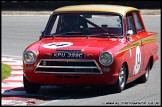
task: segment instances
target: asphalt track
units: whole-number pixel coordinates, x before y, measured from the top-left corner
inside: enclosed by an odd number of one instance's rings
[[[153,31],[158,32],[159,52],[158,50],[159,59],[155,64],[150,74],[150,76],[149,80],[145,83],[141,84],[131,83],[126,85],[126,89],[120,93],[112,93],[107,89],[102,87],[98,88],[93,88],[87,87],[83,88],[75,87],[68,87],[56,89],[54,88],[50,89],[42,99],[46,101],[39,105],[102,105],[127,105],[161,105],[161,69],[160,65],[161,61],[161,37],[160,39],[161,34],[160,30],[161,28],[160,21],[160,15],[142,15],[147,31]],[[22,54],[25,48],[30,44],[38,40],[40,35],[40,30],[44,28],[45,27],[49,17],[48,15],[46,16],[35,15],[31,16],[11,16],[3,15],[1,21],[2,23],[1,28],[2,26],[1,47],[1,54],[3,55],[22,56]]]

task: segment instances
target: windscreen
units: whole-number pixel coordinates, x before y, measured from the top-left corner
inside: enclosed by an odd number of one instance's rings
[[[54,35],[72,35],[76,36],[81,35],[90,35],[102,33],[115,34],[122,36],[123,35],[123,31],[122,18],[120,15],[116,14],[109,14],[107,13],[103,14],[99,13],[101,14],[93,13],[69,13],[67,14],[63,13],[65,14],[61,13],[63,14],[55,14],[50,18],[49,23],[46,30],[45,35],[49,35],[53,36]]]

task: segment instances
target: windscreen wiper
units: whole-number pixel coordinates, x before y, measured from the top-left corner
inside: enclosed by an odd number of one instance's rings
[[[107,38],[108,37],[119,38],[119,35],[118,34],[114,34],[104,33],[97,33],[99,34],[90,35],[86,37],[96,37]]]
[[[54,33],[53,37],[75,37],[84,36],[84,32],[73,31],[71,32],[67,32],[55,34]]]
[[[73,31],[69,32],[65,32],[60,34],[63,35],[68,35],[69,36],[75,34],[79,35],[83,35],[85,33],[77,31],[76,31]]]

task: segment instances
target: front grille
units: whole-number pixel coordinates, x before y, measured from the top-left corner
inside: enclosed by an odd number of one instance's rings
[[[102,73],[100,68],[95,60],[71,60],[67,59],[69,60],[57,59],[41,59],[39,62],[35,71],[37,73],[57,73],[61,74],[59,73],[66,74],[100,74]]]

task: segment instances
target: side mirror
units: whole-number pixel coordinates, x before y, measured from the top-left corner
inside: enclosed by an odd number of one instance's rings
[[[133,35],[133,31],[132,30],[128,30],[127,33],[127,37],[128,41],[132,42],[130,41],[132,41],[132,37],[131,36]]]
[[[133,31],[132,30],[128,30],[127,32],[127,36],[132,36],[133,35]]]

